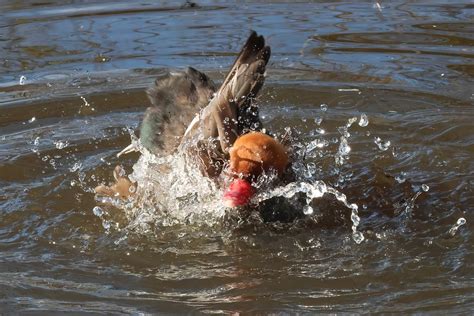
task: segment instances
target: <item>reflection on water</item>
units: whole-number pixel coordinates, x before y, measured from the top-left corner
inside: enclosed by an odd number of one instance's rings
[[[328,2],[296,3],[199,1],[194,5],[180,1],[130,3],[13,1],[0,4],[0,247],[0,299],[3,312],[83,311],[112,313],[171,312],[218,312],[327,311],[431,312],[465,313],[472,310],[472,215],[474,178],[473,71],[473,7],[469,1],[375,2]],[[260,103],[263,124],[278,135],[293,128],[296,182],[268,191],[259,196],[262,205],[242,219],[219,206],[219,190],[197,174],[188,173],[176,157],[149,157],[136,154],[116,159],[116,153],[128,144],[148,103],[143,89],[167,69],[192,65],[220,81],[251,28],[265,35],[272,48],[272,57]],[[95,200],[92,190],[98,183],[111,181],[111,170],[121,163],[129,174],[161,183],[137,206],[134,201],[109,206]],[[146,164],[171,164],[170,173],[147,172]],[[275,213],[292,208],[295,212],[275,223]],[[264,203],[269,198],[279,203]]]

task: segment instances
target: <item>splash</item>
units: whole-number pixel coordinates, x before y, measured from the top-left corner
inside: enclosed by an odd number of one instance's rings
[[[389,148],[391,144],[390,140],[384,141],[379,137],[374,137],[374,142],[381,151],[387,151]]]
[[[142,147],[138,138],[129,130],[134,148],[142,154],[135,164],[129,178],[138,184],[133,199],[124,202],[118,199],[108,198],[101,200],[123,209],[126,217],[125,229],[147,233],[167,226],[182,225],[198,225],[216,226],[221,225],[229,210],[222,204],[222,191],[226,185],[220,180],[212,180],[202,175],[196,163],[182,154],[176,153],[171,155],[155,156]],[[318,199],[324,199],[331,196],[344,205],[348,212],[346,218],[350,220],[353,242],[360,244],[366,239],[360,228],[361,220],[358,203],[349,202],[353,198],[341,192],[351,180],[354,174],[349,163],[353,151],[351,147],[352,133],[358,137],[367,137],[367,144],[374,140],[367,129],[362,133],[359,127],[366,128],[369,124],[369,117],[364,113],[349,118],[335,130],[340,134],[338,138],[334,138],[334,128],[322,125],[322,118],[328,116],[328,106],[322,103],[320,110],[321,120],[315,120],[315,128],[304,135],[296,130],[295,137],[305,137],[304,141],[299,139],[291,141],[292,163],[292,182],[279,183],[277,175],[270,172],[259,178],[255,186],[259,189],[252,202],[255,206],[270,199],[280,197],[286,200],[292,205],[298,200],[298,212],[304,216],[319,218],[322,214],[320,209],[315,207]],[[401,205],[402,217],[409,219],[418,197],[431,188],[424,183],[414,195]],[[376,146],[373,151],[388,149],[391,144],[376,137]],[[406,182],[406,173],[402,171],[393,179],[400,184]],[[369,212],[364,203],[364,211]],[[322,161],[331,163],[326,166]]]
[[[328,185],[323,181],[315,181],[314,183],[302,182],[293,182],[283,186],[275,188],[269,191],[258,194],[254,199],[258,203],[268,200],[274,197],[283,197],[287,199],[292,199],[297,193],[304,193],[306,196],[306,204],[303,209],[303,213],[306,215],[312,215],[314,211],[311,205],[314,199],[322,198],[326,194],[331,194],[340,202],[349,209],[351,210],[351,216],[353,236],[353,239],[358,245],[365,239],[364,234],[357,230],[361,218],[358,215],[358,205],[354,203],[350,204],[347,199],[347,195]]]
[[[351,135],[349,132],[349,128],[356,122],[357,122],[357,117],[353,117],[349,119],[348,119],[347,123],[343,126],[339,127],[338,130],[341,135],[339,142],[339,146],[338,151],[335,156],[334,158],[337,166],[341,166],[349,159],[349,155],[351,151],[351,148],[349,144],[349,139]]]
[[[362,127],[364,127],[368,126],[369,122],[367,115],[364,113],[362,113],[359,120],[358,125]]]
[[[20,85],[25,85],[27,80],[26,76],[22,75],[21,77],[20,75],[19,84]]]
[[[452,236],[455,236],[456,233],[461,226],[466,224],[466,222],[467,222],[465,218],[462,217],[457,220],[457,221],[450,229],[448,233]]]
[[[127,220],[122,225],[122,229],[146,235],[154,232],[161,227],[185,224],[192,224],[212,226],[220,224],[222,218],[225,214],[225,208],[221,201],[221,192],[215,182],[202,175],[194,162],[190,163],[185,155],[179,153],[162,156],[157,156],[147,151],[141,144],[138,138],[131,132],[132,146],[142,154],[133,167],[133,171],[128,177],[131,181],[136,183],[138,187],[132,187],[132,197],[125,201],[117,197],[98,197],[97,201],[104,204],[112,205],[123,210]]]
[[[56,148],[59,149],[63,149],[69,146],[69,142],[65,140],[66,141],[59,140],[57,140],[53,142]]]

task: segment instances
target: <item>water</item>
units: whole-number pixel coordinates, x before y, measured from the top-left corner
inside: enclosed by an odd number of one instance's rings
[[[279,3],[198,1],[196,6],[173,1],[162,3],[49,2],[0,3],[0,311],[6,313],[60,312],[121,313],[341,312],[430,313],[468,314],[474,307],[472,292],[474,252],[472,238],[474,130],[473,57],[473,7],[469,1]],[[116,154],[127,145],[148,103],[144,91],[165,70],[192,65],[220,81],[251,28],[263,33],[272,47],[272,56],[260,102],[264,127],[279,135],[292,129],[295,179],[289,185],[275,188],[262,181],[263,192],[253,202],[260,206],[242,218],[222,207],[220,189],[185,164],[178,156],[154,157],[137,153],[116,158]],[[112,170],[117,164],[142,183],[139,200],[96,199],[92,191],[97,184],[112,181]],[[284,222],[273,222],[274,212],[292,210]]]

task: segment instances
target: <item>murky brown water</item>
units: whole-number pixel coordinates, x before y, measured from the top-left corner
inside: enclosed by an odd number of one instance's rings
[[[467,314],[474,308],[473,230],[474,190],[474,6],[471,1],[343,2],[300,4],[249,2],[237,4],[215,1],[198,1],[199,7],[182,6],[183,2],[110,3],[11,1],[0,6],[0,312],[89,312],[93,313],[206,312],[427,312]],[[131,141],[129,131],[136,128],[147,102],[144,90],[165,69],[192,65],[219,81],[252,28],[265,35],[273,51],[261,103],[264,125],[277,133],[291,126],[300,132],[298,145],[308,153],[298,166],[301,179],[324,182],[347,196],[347,202],[357,204],[360,220],[357,230],[365,237],[359,245],[351,229],[350,210],[327,195],[313,202],[314,213],[291,223],[269,223],[270,215],[242,222],[211,215],[219,193],[206,188],[210,202],[177,201],[178,208],[160,216],[153,209],[103,206],[91,192],[98,183],[110,181],[112,168],[120,162],[130,172],[139,154],[117,159],[114,155]],[[170,191],[193,189],[182,179],[181,186]],[[452,226],[466,220],[456,231]]]

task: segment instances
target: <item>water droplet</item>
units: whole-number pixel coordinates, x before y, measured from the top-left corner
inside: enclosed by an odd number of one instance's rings
[[[374,140],[374,142],[380,150],[385,151],[390,147],[391,143],[388,139],[388,141],[381,141],[383,140],[379,137],[375,137]]]
[[[357,227],[360,223],[360,218],[357,214],[353,213],[351,215],[351,221],[352,221],[354,226],[357,228]]]
[[[338,152],[340,155],[344,156],[349,154],[351,150],[351,147],[349,146],[346,138],[341,138],[341,139]]]
[[[428,192],[430,187],[428,185],[424,184],[423,183],[421,187],[424,192]]]
[[[362,232],[357,231],[352,234],[353,241],[357,243],[357,244],[361,244],[365,239],[365,238]]]
[[[405,182],[406,180],[406,174],[405,172],[401,172],[399,175],[395,176],[395,180],[399,183],[400,183],[400,184]]]
[[[55,146],[57,149],[61,149],[65,148],[70,144],[66,141],[64,141],[64,142],[60,140],[56,141],[54,141]]]
[[[458,219],[457,224],[457,225],[461,226],[465,224],[466,224],[467,220],[466,222],[466,219],[461,217],[461,218]]]
[[[93,214],[99,217],[101,217],[104,213],[104,212],[99,206],[95,206],[92,211],[93,211]]]
[[[82,164],[79,162],[75,162],[73,166],[70,168],[69,169],[70,172],[74,172],[78,170],[82,167]]]
[[[351,127],[353,123],[357,122],[357,117],[353,117],[349,119],[348,120],[348,121],[346,125],[347,128]]]
[[[84,106],[89,107],[90,105],[86,99],[84,98],[86,97],[81,96],[80,97],[83,101],[84,102]]]
[[[26,80],[27,80],[26,76],[24,76],[22,75],[19,80],[19,85],[24,85],[26,84]]]
[[[384,7],[380,5],[380,4],[379,2],[375,2],[373,5],[373,9],[374,8],[380,12],[382,12],[382,10]]]
[[[328,105],[326,104],[321,104],[320,107],[321,111],[326,112],[328,108]]]
[[[362,113],[360,117],[358,125],[362,127],[366,127],[369,123],[369,121],[367,115],[364,113]]]
[[[107,231],[105,232],[109,232],[111,226],[111,222],[107,220],[103,220],[102,223],[103,228]]]
[[[321,124],[323,120],[321,117],[316,117],[314,120],[314,121],[317,125],[321,125]]]
[[[454,236],[459,228],[459,227],[463,225],[467,222],[465,218],[462,217],[457,220],[457,221],[451,228],[449,231],[449,234],[452,236]]]
[[[305,215],[309,215],[313,214],[313,209],[310,205],[306,205],[305,207],[304,205],[303,212]]]
[[[306,146],[306,152],[308,153],[312,151],[317,148],[323,148],[329,145],[328,141],[327,141],[323,139],[315,139]]]

